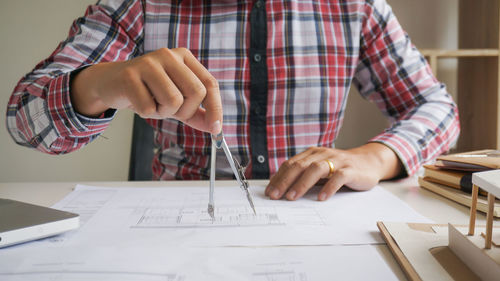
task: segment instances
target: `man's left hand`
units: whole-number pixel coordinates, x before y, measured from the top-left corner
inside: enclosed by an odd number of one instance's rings
[[[344,185],[355,190],[368,190],[374,187],[380,180],[392,178],[400,174],[402,165],[395,153],[388,147],[379,143],[369,143],[362,146],[348,150],[344,150],[322,147],[312,147],[303,152],[296,155],[283,163],[276,174],[270,180],[270,182],[265,191],[266,196],[268,196],[272,199],[279,199],[283,197],[289,200],[295,200],[301,197],[321,179],[327,179],[326,183],[322,188],[318,195],[318,200],[323,201],[327,199],[337,192]],[[331,173],[331,168],[328,160],[333,164],[333,173]]]

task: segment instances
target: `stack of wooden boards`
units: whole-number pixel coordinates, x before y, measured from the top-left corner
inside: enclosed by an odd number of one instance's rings
[[[419,178],[419,182],[420,186],[456,202],[469,207],[471,206],[472,177],[472,173],[476,172],[496,169],[500,169],[500,151],[489,149],[463,153],[444,155],[437,158],[435,164],[425,166],[424,176]],[[486,193],[480,190],[477,209],[483,212],[487,212],[487,206]],[[494,217],[500,217],[500,200],[497,199],[494,210]]]

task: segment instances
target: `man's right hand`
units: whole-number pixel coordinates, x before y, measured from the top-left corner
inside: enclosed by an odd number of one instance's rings
[[[111,108],[116,109],[130,108],[142,117],[155,119],[174,118],[196,129],[214,134],[220,133],[222,126],[222,106],[218,82],[208,71],[193,55],[190,51],[184,48],[170,49],[163,48],[128,61],[101,63],[89,67],[83,70],[74,77],[71,86],[72,90],[71,94],[72,104],[76,111],[85,116],[96,117]]]

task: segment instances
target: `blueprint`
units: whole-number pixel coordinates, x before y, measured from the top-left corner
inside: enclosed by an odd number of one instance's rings
[[[115,243],[164,244],[204,246],[245,246],[332,245],[364,244],[383,243],[376,226],[376,221],[401,221],[430,222],[403,202],[379,186],[367,192],[340,192],[326,202],[315,201],[315,194],[293,202],[282,200],[270,200],[263,195],[265,186],[253,186],[252,189],[257,215],[254,215],[243,193],[238,187],[221,187],[215,190],[215,220],[212,221],[207,212],[208,188],[198,187],[138,188],[111,188],[80,186],[53,207],[81,214],[81,229],[46,240],[41,240],[40,243],[79,243],[83,241],[94,240],[98,243]]]
[[[383,243],[376,227],[376,221],[399,221],[430,222],[397,198],[378,186],[367,192],[341,191],[328,201],[318,202],[314,192],[294,202],[283,200],[270,200],[264,196],[265,186],[251,186],[257,215],[253,214],[242,191],[236,185],[232,187],[218,187],[215,193],[215,221],[207,214],[208,187],[114,188],[80,186],[53,207],[80,214],[81,224],[79,229],[53,237],[5,248],[0,251],[0,280],[102,280],[106,281],[123,280],[165,280],[169,281],[208,280],[296,281],[323,280],[333,276],[340,280],[393,280],[395,276],[377,251],[375,244]],[[352,270],[354,264],[364,270]]]
[[[52,242],[77,243],[91,239],[104,243],[165,243],[200,246],[271,246],[294,245],[338,245],[383,243],[375,223],[380,220],[387,221],[401,221],[430,222],[403,202],[379,186],[367,192],[340,192],[326,202],[315,201],[315,194],[293,202],[282,200],[270,200],[263,195],[265,186],[253,186],[252,189],[257,215],[253,214],[243,193],[238,187],[221,187],[215,190],[215,221],[211,220],[207,212],[208,188],[198,187],[138,188],[108,188],[84,186],[77,186],[75,190],[54,207],[81,214],[81,226],[79,230],[52,238]],[[121,236],[117,240],[117,232]]]

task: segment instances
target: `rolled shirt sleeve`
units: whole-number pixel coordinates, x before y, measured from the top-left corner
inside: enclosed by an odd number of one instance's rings
[[[365,9],[365,17],[361,37],[360,61],[355,73],[354,82],[363,97],[375,103],[392,122],[391,127],[369,141],[383,143],[392,149],[399,157],[408,175],[413,175],[423,163],[428,162],[449,149],[456,142],[460,130],[457,107],[443,84],[437,81],[426,61],[411,42],[408,36],[403,30],[385,0],[375,0],[366,2]]]
[[[76,150],[89,143],[106,129],[114,116],[115,110],[108,110],[98,118],[91,118],[78,114],[74,109],[71,102],[71,80],[73,75],[87,66],[101,62],[127,60],[136,56],[142,52],[143,24],[143,16],[141,1],[110,1],[101,1],[95,5],[89,6],[84,16],[74,21],[67,37],[48,58],[41,62],[29,73],[20,80],[14,90],[8,104],[6,121],[8,130],[15,142],[21,145],[31,147],[50,154],[61,154]]]

